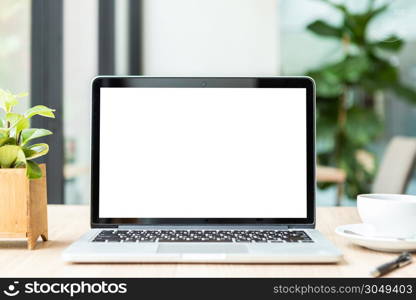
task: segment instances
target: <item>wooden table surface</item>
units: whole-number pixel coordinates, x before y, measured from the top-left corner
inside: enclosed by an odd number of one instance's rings
[[[49,242],[39,242],[35,250],[30,251],[26,249],[26,242],[21,240],[0,240],[0,277],[368,277],[370,269],[393,258],[397,255],[372,251],[351,244],[345,239],[336,235],[333,230],[339,225],[360,222],[355,208],[333,207],[317,208],[317,228],[329,239],[344,252],[344,260],[337,264],[172,264],[71,264],[63,262],[60,257],[62,250],[89,229],[89,206],[62,206],[50,205],[48,209],[49,219]],[[387,277],[416,277],[416,263],[390,273]]]

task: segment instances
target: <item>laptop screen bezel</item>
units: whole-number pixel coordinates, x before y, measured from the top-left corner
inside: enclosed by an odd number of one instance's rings
[[[91,228],[116,227],[130,225],[185,225],[189,224],[198,225],[278,225],[315,227],[315,189],[316,185],[315,176],[315,85],[312,79],[308,77],[240,77],[236,78],[226,77],[194,77],[190,78],[182,77],[155,77],[133,76],[124,77],[108,76],[98,76],[92,82],[92,107],[91,170]],[[100,144],[100,89],[113,87],[132,88],[153,88],[157,87],[164,88],[306,88],[306,116],[307,174],[307,218],[301,218],[99,218],[99,184]]]

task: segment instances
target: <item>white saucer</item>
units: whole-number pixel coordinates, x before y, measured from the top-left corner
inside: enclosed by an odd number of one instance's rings
[[[347,225],[338,226],[334,231],[339,235],[347,238],[353,243],[373,250],[389,252],[416,251],[416,238],[404,239],[398,239],[385,237],[375,236],[375,230],[373,226],[369,224],[351,224]],[[354,232],[361,235],[351,233]]]

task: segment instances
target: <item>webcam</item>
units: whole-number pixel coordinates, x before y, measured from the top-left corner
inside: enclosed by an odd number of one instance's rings
[[[206,81],[202,81],[201,84],[202,87],[206,87],[207,86],[207,82]]]

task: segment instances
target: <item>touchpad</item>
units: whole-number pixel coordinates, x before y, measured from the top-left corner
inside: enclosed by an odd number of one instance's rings
[[[227,245],[215,245],[185,244],[184,245],[180,244],[159,244],[157,251],[159,253],[216,253],[220,254],[237,253],[247,253],[248,251],[247,247],[243,245],[239,244]]]

